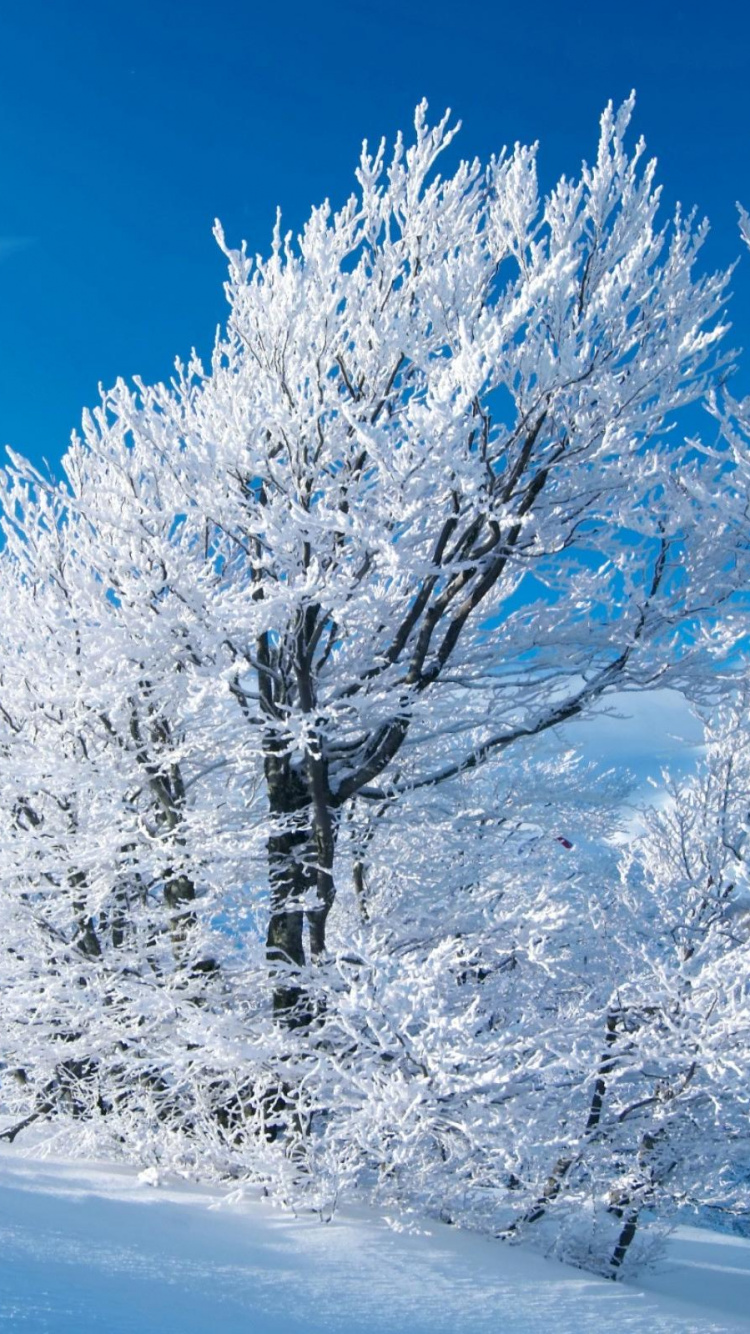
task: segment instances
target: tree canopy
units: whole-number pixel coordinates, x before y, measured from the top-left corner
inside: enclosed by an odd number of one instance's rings
[[[497,1230],[524,1231],[593,1191],[609,1219],[608,1264],[622,1265],[639,1215],[679,1173],[665,1164],[671,1109],[683,1090],[700,1086],[697,1028],[673,1047],[663,1075],[644,1072],[655,1032],[684,1030],[682,981],[646,1002],[640,931],[654,979],[667,967],[663,934],[649,926],[650,873],[617,867],[617,797],[566,754],[557,729],[614,692],[672,684],[705,701],[717,687],[712,658],[736,643],[746,577],[746,423],[724,391],[727,273],[705,274],[697,261],[707,226],[679,213],[663,224],[654,163],[625,143],[634,101],[603,113],[596,160],[540,198],[534,147],[438,171],[457,129],[417,108],[413,140],[362,152],[353,193],[341,208],[317,207],[297,239],[276,228],[267,258],[227,246],[229,316],[207,367],[194,354],[167,385],[118,382],[84,418],[56,483],[13,454],[4,475],[0,694],[2,895],[9,1022],[4,1074],[11,1135],[49,1117],[138,1152],[241,1171],[322,1200],[366,1179]],[[698,440],[686,410],[705,400],[723,424],[719,443]],[[681,921],[691,920],[692,901],[667,877]]]

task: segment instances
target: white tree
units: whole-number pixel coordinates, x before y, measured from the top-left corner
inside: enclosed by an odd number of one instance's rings
[[[321,958],[334,890],[334,856],[342,815],[349,808],[470,769],[514,743],[575,715],[612,687],[651,683],[680,658],[677,629],[729,591],[720,467],[668,432],[672,417],[716,383],[727,275],[696,277],[691,272],[706,229],[676,215],[671,228],[657,228],[653,162],[642,168],[643,142],[628,156],[623,143],[632,107],[604,114],[596,163],[539,200],[533,150],[519,147],[488,164],[462,163],[447,180],[434,174],[435,161],[454,137],[445,120],[431,129],[420,107],[413,146],[362,154],[356,192],[339,212],[315,209],[296,246],[277,229],[268,260],[228,250],[230,319],[207,372],[195,357],[169,388],[116,385],[67,455],[64,506],[97,534],[94,568],[113,620],[149,625],[150,650],[189,682],[234,695],[235,713],[220,756],[244,773],[263,775],[270,819],[268,952],[277,965],[276,1009],[293,1014],[305,959],[304,918],[309,922],[311,959]],[[148,679],[175,680],[147,665]]]
[[[612,1174],[593,1113],[616,984],[609,921],[586,907],[593,872],[562,873],[566,772],[535,756],[545,736],[613,690],[688,679],[719,605],[743,585],[739,441],[732,456],[681,440],[679,412],[720,385],[727,276],[693,272],[706,227],[680,215],[658,224],[659,193],[642,142],[625,150],[632,101],[603,115],[596,161],[540,199],[532,148],[435,172],[455,132],[418,108],[414,143],[362,154],[355,192],[340,211],[317,208],[296,243],[277,226],[268,259],[228,249],[230,318],[206,369],[194,355],[169,386],[117,383],[73,440],[58,487],[14,455],[6,475],[3,574],[3,874],[16,1022],[40,1053],[20,1120],[45,1113],[75,1078],[77,1103],[143,1144],[145,1118],[156,1146],[173,1133],[222,1157],[251,1126],[257,1165],[278,1129],[325,1175],[345,1182],[378,1165],[395,1181],[397,1135],[411,1122],[421,1147],[423,1197],[434,1202],[439,1175],[453,1173],[456,1200],[507,1197],[521,1221],[560,1197],[579,1199],[585,1169],[600,1184]],[[481,1177],[503,1123],[519,1135],[488,1182]],[[9,1063],[30,1075],[19,1041]],[[272,1005],[260,978],[270,962]],[[21,997],[36,995],[31,1026]]]
[[[747,1219],[750,1208],[750,1138],[747,1131],[750,1034],[750,883],[748,873],[750,747],[746,691],[740,686],[708,723],[706,755],[694,777],[670,786],[664,807],[646,813],[646,834],[629,851],[625,865],[631,920],[629,977],[619,993],[624,1012],[631,1015],[631,1051],[623,1059],[630,1072],[615,1100],[620,1104],[618,1120],[637,1127],[640,1148],[623,1172],[622,1203],[633,1227],[640,1208],[671,1202],[715,1209]]]

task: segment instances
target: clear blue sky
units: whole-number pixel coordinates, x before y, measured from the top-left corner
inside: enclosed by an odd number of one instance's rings
[[[409,127],[414,105],[425,94],[436,114],[449,104],[465,123],[458,146],[463,155],[486,154],[508,141],[540,139],[545,182],[594,152],[598,116],[606,100],[638,90],[636,125],[658,157],[667,201],[698,205],[714,224],[707,256],[713,264],[726,264],[740,252],[733,201],[739,196],[750,206],[750,20],[741,2],[583,4],[405,0],[258,4],[251,0],[129,0],[0,0],[0,443],[57,462],[85,405],[96,401],[98,382],[138,373],[151,380],[168,376],[175,355],[210,348],[216,323],[224,316],[223,261],[210,235],[213,216],[220,216],[232,244],[246,237],[251,250],[266,249],[277,203],[292,228],[326,195],[339,202],[348,191],[361,140]],[[750,254],[735,279],[735,341],[750,345]],[[750,390],[747,368],[737,389]]]

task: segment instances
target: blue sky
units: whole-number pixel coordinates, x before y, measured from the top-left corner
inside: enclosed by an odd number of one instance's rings
[[[36,0],[14,5],[5,0],[0,15],[0,443],[56,464],[85,405],[96,401],[98,383],[138,373],[151,380],[168,376],[175,355],[210,348],[215,325],[224,316],[223,261],[211,237],[211,220],[219,215],[233,244],[246,237],[251,250],[266,249],[277,203],[290,227],[299,227],[310,205],[329,195],[335,203],[347,194],[361,140],[408,127],[415,103],[426,94],[436,115],[449,104],[464,121],[459,153],[485,155],[509,141],[540,139],[545,183],[594,152],[598,116],[606,100],[638,90],[636,124],[659,159],[667,203],[695,204],[713,220],[708,261],[725,265],[739,253],[734,200],[750,200],[750,21],[741,2],[612,5],[467,1],[461,5],[415,0],[258,4],[251,0],[196,4],[191,0]],[[735,342],[750,344],[750,255],[734,279]],[[747,370],[737,389],[750,390]]]

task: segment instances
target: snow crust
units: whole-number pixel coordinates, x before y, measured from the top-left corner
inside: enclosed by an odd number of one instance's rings
[[[371,1211],[342,1211],[330,1222],[281,1214],[257,1198],[159,1179],[158,1173],[108,1165],[22,1157],[17,1148],[0,1148],[0,1329],[42,1334],[131,1334],[339,1334],[455,1334],[459,1330],[491,1334],[595,1334],[614,1329],[620,1334],[721,1334],[750,1329],[750,1241],[687,1227],[679,1228],[662,1264],[639,1285],[614,1284],[512,1247],[437,1224],[389,1221]]]

